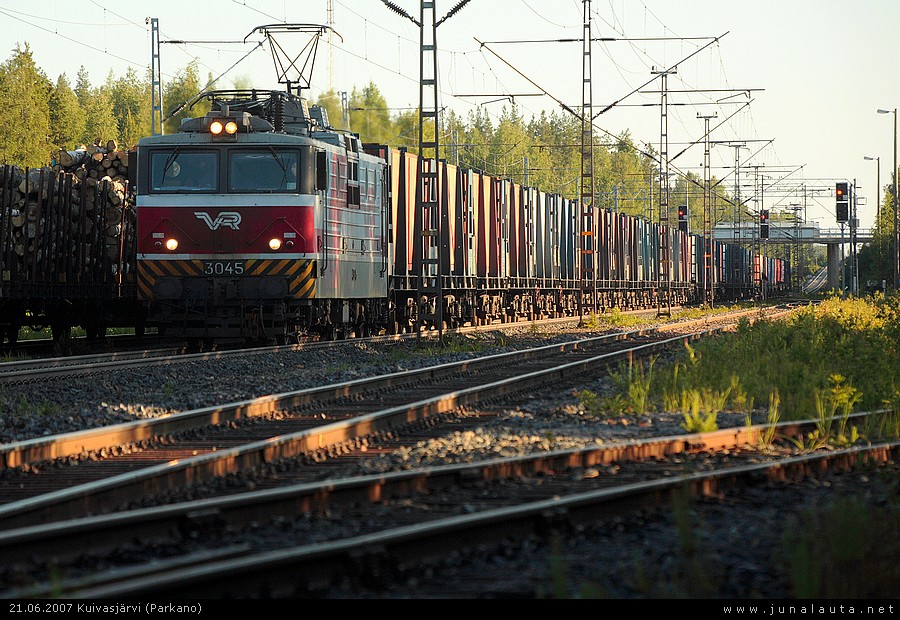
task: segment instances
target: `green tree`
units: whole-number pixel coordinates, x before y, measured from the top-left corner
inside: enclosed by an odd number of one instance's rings
[[[883,281],[889,288],[893,279],[894,263],[893,238],[894,232],[892,182],[892,178],[890,183],[884,187],[873,229],[873,240],[860,248],[858,258],[861,290],[870,287],[880,289]]]
[[[371,81],[361,90],[354,88],[349,98],[350,112],[350,129],[360,135],[360,139],[364,142],[385,143],[394,133],[393,125],[387,103],[375,84]]]
[[[516,105],[514,103],[510,108],[504,107],[492,139],[492,167],[498,176],[510,178],[520,183],[524,180],[524,169],[532,141]]]
[[[248,75],[240,75],[242,76],[237,76],[233,79],[233,83],[234,89],[239,90],[249,90],[253,88],[253,82],[252,78]]]
[[[85,128],[82,137],[82,141],[87,144],[100,140],[104,144],[108,141],[114,139],[118,140],[119,130],[118,122],[114,113],[112,99],[109,92],[106,88],[98,88],[93,90],[87,103],[84,107],[85,119]]]
[[[611,174],[611,200],[613,205],[617,205],[618,210],[630,215],[643,216],[649,211],[649,194],[648,181],[650,177],[652,160],[640,151],[634,143],[629,131],[625,130],[618,135],[609,145]]]
[[[488,171],[490,163],[494,130],[489,116],[482,106],[469,112],[466,126],[458,133],[459,137],[458,142],[463,144],[460,153],[460,164],[464,167]],[[418,133],[413,139],[418,142]]]
[[[81,66],[76,76],[76,81],[74,91],[83,110],[87,105],[93,91],[88,72],[84,66]]]
[[[169,134],[177,132],[182,119],[206,115],[210,108],[210,102],[205,100],[199,103],[192,108],[188,108],[187,104],[202,91],[200,81],[197,60],[190,62],[182,71],[177,72],[173,79],[166,84],[163,94],[163,119],[169,118],[164,123],[165,133]]]
[[[394,146],[407,148],[412,152],[418,152],[419,124],[419,114],[418,109],[400,111],[393,119],[393,133],[384,143]]]
[[[50,162],[52,149],[49,142],[50,128],[50,98],[52,86],[44,73],[36,66],[28,43],[23,46],[17,45],[9,60],[0,66],[0,124],[4,128],[0,135],[0,160],[24,166],[43,166]]]
[[[329,124],[333,127],[347,130],[350,128],[345,125],[343,118],[343,114],[341,100],[339,95],[332,88],[320,95],[316,101],[316,105],[321,106],[327,113]]]
[[[150,102],[149,98],[150,86],[148,82],[139,79],[134,69],[129,68],[123,77],[114,80],[111,74],[107,79],[106,88],[109,92],[112,108],[118,127],[118,140],[122,148],[131,147],[135,145],[140,137],[150,135]]]
[[[66,75],[62,74],[58,78],[56,86],[52,91],[49,104],[50,120],[50,141],[51,145],[60,149],[73,150],[79,146],[84,133],[85,123],[84,113]]]

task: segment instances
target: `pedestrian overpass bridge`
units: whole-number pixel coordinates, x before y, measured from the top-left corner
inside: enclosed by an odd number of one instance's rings
[[[844,252],[844,246],[851,244],[851,231],[849,226],[830,228],[822,228],[816,223],[792,224],[788,222],[769,222],[769,238],[760,239],[758,222],[720,223],[713,228],[713,239],[730,243],[777,245],[820,244],[826,245],[827,288],[840,290],[841,286],[840,277],[840,265]],[[863,244],[872,241],[874,231],[870,228],[854,228],[853,233],[857,244]]]
[[[725,242],[752,243],[759,241],[771,244],[811,243],[828,245],[850,243],[850,229],[846,226],[842,228],[820,228],[816,223],[808,223],[800,225],[792,225],[788,223],[769,223],[769,235],[767,239],[759,239],[759,224],[743,222],[736,226],[731,223],[720,223],[715,226],[713,232],[714,239]],[[857,243],[865,243],[871,241],[873,237],[873,232],[871,228],[856,228],[854,231]]]

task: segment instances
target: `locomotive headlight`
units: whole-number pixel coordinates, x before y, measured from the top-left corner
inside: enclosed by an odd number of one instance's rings
[[[238,126],[236,122],[232,121],[228,121],[225,125],[224,129],[226,133],[230,135],[234,135],[238,130]]]
[[[168,238],[170,239],[166,239],[165,244],[166,249],[170,251],[175,251],[179,245],[178,240],[173,238]]]
[[[223,125],[221,121],[215,120],[210,124],[209,129],[210,133],[214,135],[220,135],[224,129]],[[232,131],[228,133],[233,133]]]
[[[278,238],[272,238],[269,242],[269,246],[271,250],[276,251],[277,251],[281,248],[282,244],[282,240]]]

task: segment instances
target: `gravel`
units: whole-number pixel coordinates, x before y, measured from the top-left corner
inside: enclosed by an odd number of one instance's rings
[[[900,590],[898,515],[898,465],[893,463],[879,471],[860,470],[840,475],[818,475],[799,483],[757,488],[738,497],[698,500],[663,510],[637,513],[576,530],[559,540],[532,540],[523,547],[498,546],[470,556],[462,552],[454,560],[398,576],[374,590],[354,584],[336,584],[330,598],[726,598],[733,599],[830,597],[895,599]],[[144,419],[174,412],[463,359],[578,338],[584,333],[570,328],[521,329],[501,337],[482,332],[469,337],[477,352],[418,351],[416,344],[375,345],[349,342],[336,349],[283,352],[121,371],[23,386],[7,386],[0,395],[0,442],[4,443],[107,424]],[[537,449],[578,447],[590,444],[683,432],[680,414],[605,417],[588,414],[573,391],[552,395],[536,394],[513,403],[496,405],[505,409],[503,420],[472,431],[452,432],[441,438],[372,459],[362,468],[367,473],[523,453]],[[819,587],[804,591],[804,581],[797,578],[805,553],[816,559],[807,579]],[[720,414],[719,427],[744,425],[744,414]],[[601,394],[609,391],[608,381],[599,376],[583,386]],[[851,532],[855,544],[841,556],[837,542]]]

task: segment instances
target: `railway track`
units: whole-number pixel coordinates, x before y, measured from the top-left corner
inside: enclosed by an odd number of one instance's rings
[[[720,502],[743,489],[865,468],[884,469],[896,481],[898,443],[877,444],[807,455],[790,447],[789,438],[814,430],[816,420],[777,425],[779,442],[761,450],[760,437],[770,435],[771,426],[736,427],[709,434],[646,437],[625,442],[606,440],[569,449],[555,449],[549,435],[534,452],[493,460],[476,451],[458,463],[409,461],[380,471],[384,461],[448,434],[474,434],[505,417],[521,394],[570,390],[586,377],[620,360],[637,358],[729,327],[709,327],[704,320],[596,338],[403,373],[379,384],[380,377],[240,403],[170,416],[178,421],[154,419],[149,439],[138,440],[120,428],[89,450],[83,448],[60,459],[9,457],[0,497],[14,499],[17,486],[26,496],[0,505],[0,553],[11,562],[0,589],[15,598],[176,595],[220,598],[384,596],[437,565],[454,565],[464,547],[475,558],[497,543],[507,551],[538,536],[570,534],[596,518],[626,518],[630,511],[667,505],[677,491]],[[71,437],[49,440],[41,450],[59,450]],[[58,478],[62,480],[41,489],[35,480]],[[852,416],[858,423],[883,411]],[[134,456],[125,473],[114,472]]]
[[[0,532],[0,548],[9,566],[18,566],[20,581],[27,565],[39,579],[50,548],[55,572],[67,578],[6,590],[10,598],[46,598],[53,594],[70,598],[171,596],[197,598],[259,598],[326,597],[348,581],[363,590],[386,591],[427,566],[460,563],[459,554],[488,557],[496,544],[510,550],[532,539],[568,535],[589,523],[667,507],[678,493],[725,503],[750,490],[864,467],[897,471],[898,442],[813,454],[799,454],[783,445],[769,444],[760,451],[761,426],[684,436],[655,438],[601,447],[560,451],[326,481],[95,517]],[[815,426],[811,421],[778,426],[783,438]]]
[[[690,322],[502,354],[235,403],[148,420],[0,446],[7,472],[0,480],[0,524],[9,527],[68,517],[87,512],[104,512],[152,492],[171,492],[189,485],[255,468],[266,468],[279,461],[324,458],[347,451],[367,451],[372,440],[398,433],[412,435],[442,419],[465,420],[465,407],[547,384],[577,384],[578,375],[639,355],[647,355],[717,331],[724,327],[706,328],[703,320],[704,330],[690,332]],[[670,336],[668,330],[688,330],[686,334]],[[478,416],[465,422],[470,425],[483,422]]]
[[[232,357],[247,357],[284,351],[295,351],[334,347],[346,342],[376,344],[437,338],[437,330],[432,330],[417,334],[412,333],[363,337],[340,341],[320,341],[311,339],[307,342],[285,345],[261,346],[238,342],[222,343],[212,351],[194,352],[185,344],[179,343],[149,348],[129,348],[142,341],[130,336],[118,337],[123,343],[120,350],[54,357],[43,356],[39,352],[47,353],[53,350],[46,344],[38,344],[39,349],[23,350],[23,357],[0,363],[0,384],[12,384],[35,383],[51,379],[84,376],[129,366],[138,367],[161,366],[193,362],[201,362]],[[457,328],[451,333],[464,334],[479,332],[501,331],[523,326],[519,323],[500,323],[486,326]],[[577,322],[579,317],[567,317],[533,322],[536,327],[557,325]],[[651,311],[633,311],[625,314],[636,316],[648,315]]]

